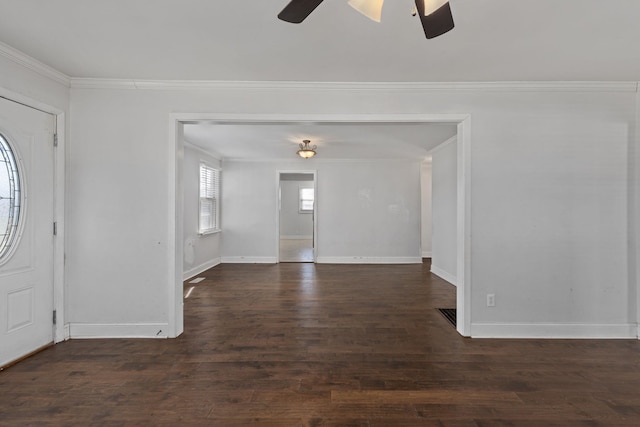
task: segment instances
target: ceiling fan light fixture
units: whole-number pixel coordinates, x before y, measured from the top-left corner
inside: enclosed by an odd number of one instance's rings
[[[449,0],[424,0],[424,16],[428,16],[430,15],[439,9],[446,4]]]
[[[303,143],[299,144],[300,150],[297,151],[297,154],[301,157],[305,159],[311,158],[312,157],[316,155],[315,149],[318,147],[315,144],[312,148],[310,145],[311,140],[303,140]]]
[[[384,0],[349,0],[348,4],[359,12],[375,22],[381,22],[381,16]]]
[[[449,0],[414,0],[415,6],[412,12],[413,17],[418,15],[425,35],[427,39],[438,37],[452,30],[455,26]],[[300,23],[318,6],[324,1],[322,0],[291,0],[278,16],[278,18],[284,21],[294,23]],[[362,14],[375,21],[380,22],[384,0],[348,0],[348,4]]]

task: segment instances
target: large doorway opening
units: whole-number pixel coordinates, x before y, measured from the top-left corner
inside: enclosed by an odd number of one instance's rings
[[[182,233],[182,183],[181,158],[184,146],[182,136],[184,123],[206,122],[214,126],[221,125],[250,126],[262,126],[265,134],[269,134],[267,126],[291,125],[304,127],[332,125],[347,126],[361,133],[362,128],[372,125],[392,125],[407,129],[412,126],[422,126],[426,124],[454,124],[457,129],[457,164],[456,179],[457,185],[456,198],[458,202],[456,208],[456,263],[457,331],[464,336],[470,336],[471,286],[470,274],[471,270],[470,191],[470,124],[471,120],[469,114],[235,114],[213,113],[180,113],[170,115],[170,148],[173,152],[170,165],[171,190],[170,195],[170,228],[175,231],[170,237],[169,246],[173,250],[175,262],[168,268],[170,277],[175,277],[174,283],[170,284],[169,315],[171,336],[178,336],[183,332],[182,282],[183,256]],[[254,156],[260,155],[260,161],[265,161],[265,149],[269,155],[274,150],[265,148],[264,135],[251,141]],[[285,141],[277,145],[289,153],[292,141]],[[273,248],[278,250],[279,230],[277,234],[268,233],[274,238]],[[398,141],[384,147],[397,147]],[[316,241],[316,246],[322,247],[323,241]],[[353,145],[352,152],[362,152]],[[314,228],[317,230],[318,217],[316,217]],[[242,145],[235,141],[234,148]],[[234,157],[232,152],[229,157]]]
[[[278,172],[278,179],[278,262],[300,262],[313,263],[316,259],[315,252],[316,192],[315,171],[304,171],[300,172]]]

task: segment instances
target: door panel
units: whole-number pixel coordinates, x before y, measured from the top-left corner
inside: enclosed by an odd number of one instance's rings
[[[54,207],[53,190],[54,173],[53,164],[53,137],[55,122],[52,115],[0,98],[0,134],[9,145],[17,164],[19,178],[20,196],[14,199],[19,205],[19,219],[11,248],[0,259],[0,367],[53,342],[53,211]],[[0,218],[0,228],[7,223]],[[6,162],[1,162],[0,167],[6,168]],[[5,230],[1,228],[0,233],[5,234]],[[6,172],[1,179],[6,180]]]

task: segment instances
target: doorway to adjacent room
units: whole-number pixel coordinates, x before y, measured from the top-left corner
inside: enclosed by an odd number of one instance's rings
[[[315,262],[315,240],[316,198],[315,171],[304,171],[300,172],[278,172],[278,262]]]

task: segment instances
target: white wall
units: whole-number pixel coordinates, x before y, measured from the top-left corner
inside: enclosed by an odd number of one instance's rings
[[[323,164],[319,172],[318,187],[318,262],[421,262],[420,243],[420,165],[418,161],[392,161],[388,162],[340,162]]]
[[[421,165],[421,238],[422,258],[432,258],[432,163],[431,159],[427,162],[423,162]]]
[[[221,263],[221,233],[199,235],[199,195],[200,163],[205,163],[214,168],[220,168],[220,161],[211,155],[196,148],[185,146],[184,152],[183,169],[184,196],[183,241],[184,252],[183,263],[183,276],[185,280]]]
[[[0,96],[14,97],[4,91],[9,91],[56,108],[66,113],[69,109],[69,81],[65,76],[7,46],[0,43]]]
[[[173,163],[174,148],[167,131],[170,113],[196,111],[239,113],[307,114],[468,113],[472,116],[471,139],[471,330],[473,336],[635,336],[637,329],[637,262],[633,231],[638,229],[637,168],[638,137],[633,132],[637,122],[637,92],[630,85],[574,84],[488,85],[462,88],[395,90],[388,84],[383,90],[341,87],[267,85],[258,89],[245,89],[239,84],[206,87],[146,89],[144,84],[96,83],[78,82],[71,91],[67,171],[67,319],[91,336],[135,335],[146,336],[166,335],[162,328],[169,323],[168,295],[175,284],[162,268],[174,257],[167,244],[172,231],[167,227],[171,205],[168,173]],[[30,66],[26,67],[0,54],[0,93],[13,92],[69,113],[69,92],[63,79],[42,77],[48,72]],[[269,238],[262,227],[248,224],[259,244],[254,253],[269,256],[275,248],[261,247]],[[344,241],[325,241],[327,254],[342,249]],[[496,294],[496,307],[486,307],[486,293]],[[328,215],[326,220],[339,227],[341,218]],[[255,165],[258,173],[270,165]],[[239,166],[237,180],[243,180]]]
[[[432,260],[431,271],[435,274],[455,285],[457,284],[457,256],[458,252],[457,243],[457,154],[456,137],[442,144],[432,151]]]
[[[243,89],[240,84],[205,88],[160,90],[119,88],[117,84],[92,88],[85,83],[71,90],[71,148],[69,158],[69,223],[67,265],[70,316],[77,322],[98,325],[151,325],[137,330],[154,336],[156,323],[168,322],[168,288],[174,285],[161,267],[173,257],[167,245],[170,199],[167,178],[173,155],[167,132],[170,112],[200,111],[237,113],[312,114],[465,113],[471,114],[471,277],[471,334],[477,336],[635,336],[635,315],[627,301],[637,285],[627,276],[630,257],[626,241],[630,221],[637,221],[637,211],[631,219],[627,210],[628,171],[627,156],[629,145],[637,143],[631,134],[635,121],[636,92],[627,86],[525,85],[510,90],[501,85],[473,88],[432,90],[421,88],[414,90],[315,87],[266,85],[258,89]],[[419,165],[410,170],[400,166],[387,174],[387,181],[372,186],[368,181],[375,168],[363,162],[348,174],[358,179],[348,184],[340,197],[351,195],[343,212],[330,210],[338,205],[329,189],[343,183],[349,165],[336,163],[319,168],[319,226],[335,230],[336,234],[320,234],[320,254],[341,257],[407,256],[416,254],[420,237],[397,239],[394,227],[380,228],[366,222],[356,227],[356,240],[340,237],[360,214],[372,211],[362,206],[368,198],[360,190],[371,188],[378,214],[393,216],[392,223],[402,228],[404,211],[409,210],[409,222],[419,223],[419,196],[394,198],[389,192],[409,181],[419,182]],[[284,169],[283,165],[235,162],[225,166],[225,181],[232,180],[236,194],[224,213],[223,256],[249,256],[268,258],[274,256],[275,168]],[[245,213],[251,200],[265,209],[260,218]],[[496,294],[496,307],[486,307],[486,293]],[[236,213],[246,220],[242,222],[230,216]],[[243,250],[253,243],[251,254]]]
[[[419,163],[415,161],[331,161],[295,159],[291,161],[252,162],[246,161],[224,161],[223,212],[225,220],[223,232],[223,262],[275,262],[278,244],[276,231],[277,171],[299,170],[304,160],[304,168],[317,170],[316,218],[318,231],[317,242],[317,261],[337,263],[372,262],[421,262],[419,226],[420,216]]]
[[[312,239],[313,235],[313,216],[311,212],[301,213],[299,209],[299,190],[303,188],[314,188],[314,181],[293,181],[283,180],[280,182],[281,192],[280,220],[280,238],[287,239]]]

